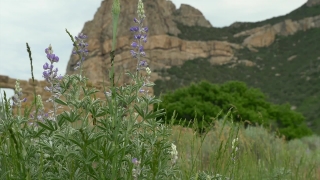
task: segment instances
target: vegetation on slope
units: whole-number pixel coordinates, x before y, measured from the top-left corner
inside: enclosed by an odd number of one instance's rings
[[[220,28],[213,27],[209,28],[198,26],[194,26],[190,27],[177,22],[176,23],[181,33],[177,36],[182,39],[194,41],[201,41],[220,40],[224,41],[225,40],[229,42],[237,43],[241,43],[245,37],[245,36],[234,38],[233,35],[240,32],[269,24],[272,25],[283,21],[289,19],[293,21],[299,20],[304,18],[311,17],[318,15],[320,15],[320,5],[316,6],[308,7],[304,4],[299,8],[285,15],[271,18],[263,21],[251,23],[249,22],[241,22],[236,25]]]
[[[267,48],[260,48],[258,52],[253,52],[246,48],[235,52],[235,56],[240,60],[250,60],[257,64],[253,67],[247,67],[242,65],[238,65],[232,68],[230,64],[219,66],[214,66],[209,63],[207,59],[197,59],[189,61],[180,67],[172,67],[171,69],[161,70],[160,75],[164,77],[170,77],[170,80],[157,80],[154,91],[156,96],[176,89],[188,85],[192,82],[197,82],[204,80],[218,84],[233,80],[242,81],[246,83],[249,87],[260,88],[270,101],[277,104],[289,103],[306,117],[308,126],[312,128],[314,132],[320,134],[320,113],[319,109],[320,105],[320,29],[316,28],[305,31],[300,31],[293,35],[285,37],[283,36],[277,36],[275,42]],[[181,31],[180,38],[188,40],[199,40],[203,41],[210,40],[224,40],[240,44],[245,37],[234,38],[233,34],[250,29],[268,24],[274,24],[288,19],[297,20],[313,16],[320,15],[320,6],[308,7],[304,5],[299,8],[286,15],[272,18],[264,21],[252,23],[240,23],[236,26],[220,28],[189,27],[178,23],[178,26]],[[296,56],[291,60],[288,58]]]
[[[160,93],[165,93],[169,90],[174,90],[180,87],[186,86],[193,82],[198,82],[202,80],[206,80],[212,83],[223,83],[232,80],[243,81],[250,87],[260,88],[268,97],[270,101],[278,104],[289,103],[293,106],[297,107],[297,111],[302,113],[307,118],[308,124],[315,132],[320,133],[320,60],[320,29],[311,29],[305,32],[300,31],[293,35],[285,37],[283,36],[277,38],[276,42],[266,48],[260,48],[258,53],[252,52],[247,49],[239,50],[235,55],[240,59],[246,59],[255,62],[257,66],[249,67],[238,65],[232,68],[230,64],[218,66],[211,65],[207,59],[197,59],[188,61],[180,67],[174,66],[169,69],[160,71],[160,75],[164,77],[170,77],[170,80],[156,80],[155,95],[160,95]],[[288,58],[297,55],[293,60],[288,60]]]

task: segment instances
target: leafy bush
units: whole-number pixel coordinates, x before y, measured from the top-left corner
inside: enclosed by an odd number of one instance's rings
[[[237,81],[231,81],[221,85],[213,84],[203,81],[198,84],[192,84],[188,87],[179,89],[174,92],[170,92],[162,97],[164,101],[158,106],[162,109],[163,107],[167,113],[166,122],[176,111],[177,115],[173,123],[176,124],[181,124],[181,119],[194,124],[194,118],[198,118],[198,126],[201,130],[213,122],[212,118],[219,114],[224,115],[231,109],[231,111],[234,116],[234,121],[244,121],[254,125],[272,126],[279,129],[279,133],[286,136],[288,139],[299,138],[303,136],[310,135],[311,131],[305,126],[305,119],[302,114],[291,110],[289,104],[281,105],[275,105],[267,101],[266,100],[266,96],[258,89],[252,88],[248,88],[245,83]]]

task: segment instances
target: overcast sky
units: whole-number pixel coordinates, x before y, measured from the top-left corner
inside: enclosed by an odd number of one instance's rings
[[[6,75],[15,78],[26,80],[31,78],[29,59],[26,50],[26,42],[28,42],[31,48],[34,68],[34,74],[36,79],[42,80],[42,66],[47,60],[44,50],[51,42],[55,54],[59,56],[60,62],[54,66],[59,68],[59,73],[64,75],[66,70],[67,62],[70,56],[72,48],[71,40],[65,32],[66,27],[72,35],[76,35],[81,31],[85,22],[93,19],[94,15],[101,3],[101,0],[25,0],[0,0],[0,75]],[[200,10],[211,23],[214,27],[219,27],[228,26],[236,21],[247,22],[252,22],[264,20],[272,17],[286,14],[299,7],[308,1],[306,0],[214,0],[172,0],[178,10],[181,3],[190,5]]]

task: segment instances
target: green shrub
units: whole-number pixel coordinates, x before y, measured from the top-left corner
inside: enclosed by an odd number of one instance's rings
[[[305,124],[305,119],[302,114],[291,110],[289,104],[281,105],[275,105],[267,101],[265,95],[258,89],[252,88],[248,88],[245,83],[237,81],[231,81],[221,85],[213,84],[203,81],[198,84],[192,84],[187,87],[178,89],[174,92],[170,92],[162,97],[163,102],[159,104],[159,108],[164,108],[167,112],[166,117],[162,116],[162,118],[169,122],[175,111],[177,116],[173,122],[175,124],[181,124],[181,119],[186,121],[185,125],[194,123],[194,118],[197,118],[198,130],[202,130],[209,125],[213,123],[213,117],[215,117],[219,114],[224,115],[231,109],[234,121],[238,122],[243,121],[253,125],[262,125],[266,127],[271,126],[278,130],[280,134],[284,135],[289,139],[298,138],[312,134]]]

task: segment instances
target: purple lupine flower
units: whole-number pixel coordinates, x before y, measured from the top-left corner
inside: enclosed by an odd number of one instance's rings
[[[139,31],[139,27],[135,26],[137,27],[132,27],[131,26],[130,31],[137,32]]]
[[[148,27],[145,27],[141,29],[143,33],[144,32],[148,32]]]
[[[144,36],[140,39],[143,39],[144,43],[148,42],[147,41],[147,35],[142,35]]]
[[[44,70],[49,69],[49,64],[47,63],[46,62],[43,66],[43,68]]]
[[[139,66],[147,66],[147,62],[144,60],[143,60],[139,62]]]
[[[56,54],[47,54],[47,58],[52,62],[58,62],[59,61],[59,57],[57,56],[54,55]]]
[[[139,49],[140,52],[143,52],[143,46],[140,46]]]
[[[137,54],[134,50],[130,50],[131,55],[135,58],[136,58]]]
[[[140,52],[140,55],[145,56],[146,55],[145,52]]]
[[[76,65],[74,69],[76,70],[80,67],[82,63],[85,59],[85,56],[87,56],[89,51],[86,48],[88,47],[88,43],[85,43],[84,40],[85,39],[88,37],[82,33],[78,33],[80,34],[77,36],[75,36],[75,38],[77,42],[78,43],[74,43],[80,48],[77,51],[75,50],[72,51],[72,54],[77,54],[81,57],[80,61],[76,63]]]
[[[135,48],[139,45],[135,42],[134,42],[130,45],[134,48]]]
[[[138,35],[134,35],[135,39],[140,39],[141,38],[141,34],[136,34]]]
[[[139,162],[137,158],[133,158],[132,161],[133,164],[135,165],[139,165],[140,164],[140,160]]]

